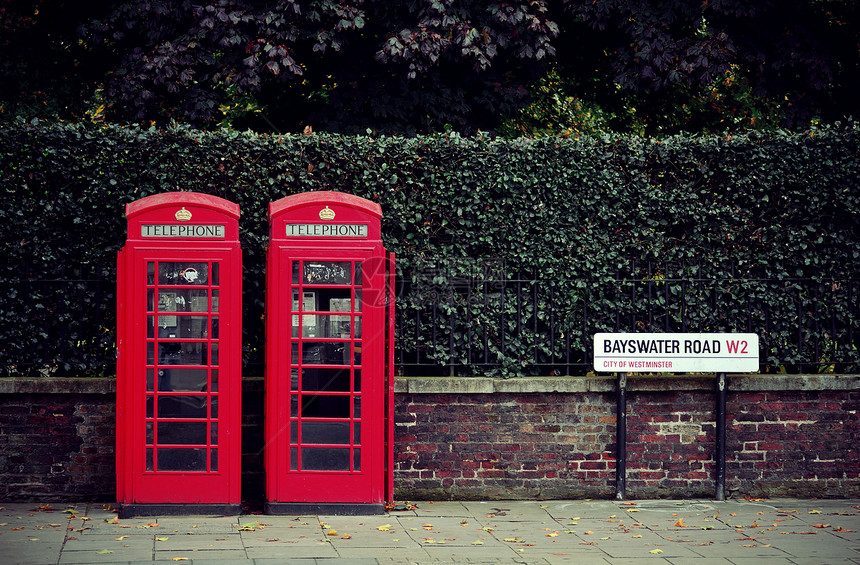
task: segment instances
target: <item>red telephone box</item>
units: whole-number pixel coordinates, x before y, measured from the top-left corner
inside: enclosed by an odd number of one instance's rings
[[[179,192],[149,196],[126,205],[128,225],[127,241],[118,256],[117,461],[117,496],[122,516],[208,512],[237,514],[240,510],[241,365],[242,261],[238,235],[239,206],[223,199],[204,194]]]
[[[316,192],[290,196],[269,204],[270,238],[267,267],[267,321],[265,453],[267,512],[277,514],[311,511],[347,514],[381,513],[392,496],[393,427],[391,415],[393,396],[392,359],[394,256],[384,249],[380,229],[381,209],[379,204],[351,195],[335,192]]]

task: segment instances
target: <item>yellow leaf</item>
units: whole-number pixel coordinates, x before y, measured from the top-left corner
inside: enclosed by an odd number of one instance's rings
[[[641,511],[637,508],[629,508],[625,510],[628,512],[637,512]]]
[[[337,530],[332,528],[327,533],[328,536],[337,536],[338,534]]]
[[[124,535],[114,539],[116,539],[116,541],[121,541],[129,537],[131,537],[127,535]]]
[[[158,541],[165,541],[169,539],[168,537],[156,537],[155,540]]]
[[[820,514],[823,512],[819,510],[811,510],[807,513],[812,514]]]
[[[190,560],[189,558],[185,557],[175,557],[171,559],[174,561],[186,561]]]
[[[387,524],[377,527],[377,530],[382,531],[388,531],[391,529],[391,525],[390,524]]]
[[[97,554],[110,554],[114,552],[111,550],[103,549],[105,550],[101,550],[94,552]]]
[[[609,537],[602,537],[598,539],[602,540],[607,540],[611,538]]]
[[[351,535],[349,534],[343,534],[341,537],[341,539],[351,539]]]
[[[108,520],[108,523],[113,524],[119,524],[119,520],[118,516],[114,516],[111,520]]]
[[[663,550],[659,549],[652,549],[654,550],[650,550],[649,553],[654,554],[660,554],[664,553]]]
[[[683,518],[680,518],[675,524],[674,523],[675,527],[687,527],[683,522]]]
[[[635,538],[641,538],[644,536],[640,535],[635,535],[631,537]]]
[[[485,543],[482,541],[478,540],[471,542],[471,545],[482,545]]]

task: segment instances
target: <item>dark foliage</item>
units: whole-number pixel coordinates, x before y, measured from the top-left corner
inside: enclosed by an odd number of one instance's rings
[[[171,190],[205,191],[238,203],[244,260],[245,362],[258,370],[262,359],[267,204],[289,193],[338,189],[380,202],[384,212],[383,234],[387,247],[397,253],[403,285],[398,308],[407,320],[433,321],[439,342],[431,342],[421,328],[407,327],[399,337],[398,350],[445,365],[454,362],[446,345],[453,342],[461,352],[478,343],[478,328],[488,328],[488,353],[495,369],[505,375],[534,374],[535,352],[546,360],[563,356],[567,346],[586,351],[583,335],[622,326],[640,331],[752,331],[763,336],[763,363],[770,367],[810,361],[810,351],[828,353],[815,363],[858,363],[856,320],[860,307],[857,280],[860,276],[860,130],[853,124],[792,134],[752,134],[734,137],[673,137],[659,142],[616,136],[570,140],[496,141],[452,135],[402,138],[325,135],[286,136],[108,127],[38,126],[0,129],[0,282],[6,290],[0,299],[0,367],[25,369],[27,362],[54,372],[83,373],[113,357],[115,254],[124,242],[123,204],[144,196]],[[432,317],[418,285],[452,288],[454,280],[481,280],[476,271],[488,266],[494,279],[534,273],[542,283],[522,287],[535,300],[523,309],[523,320],[497,315],[517,308],[516,289],[480,284],[436,302],[439,316]],[[100,289],[85,286],[88,279],[106,281]],[[797,282],[800,278],[816,282],[815,292]],[[665,266],[658,270],[644,269],[650,260]],[[550,327],[567,338],[553,340]],[[661,292],[642,294],[646,284]],[[699,278],[716,281],[713,285],[695,283]],[[74,292],[55,289],[70,284]]]

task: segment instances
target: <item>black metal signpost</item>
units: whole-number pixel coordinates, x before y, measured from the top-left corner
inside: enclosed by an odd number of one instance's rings
[[[715,500],[725,501],[726,460],[726,372],[756,372],[759,368],[758,334],[717,334],[599,333],[594,335],[594,368],[596,372],[615,372],[617,377],[616,418],[616,498],[623,501],[626,497],[626,442],[627,374],[632,373],[716,373],[717,379],[715,460],[716,464]]]

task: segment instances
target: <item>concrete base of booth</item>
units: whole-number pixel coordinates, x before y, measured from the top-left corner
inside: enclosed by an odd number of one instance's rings
[[[264,508],[265,514],[278,515],[322,515],[345,516],[354,516],[377,515],[384,514],[385,508],[384,504],[360,503],[289,503],[267,502]]]
[[[119,518],[126,518],[156,516],[212,515],[238,515],[242,513],[242,508],[240,504],[120,504],[118,512]]]

